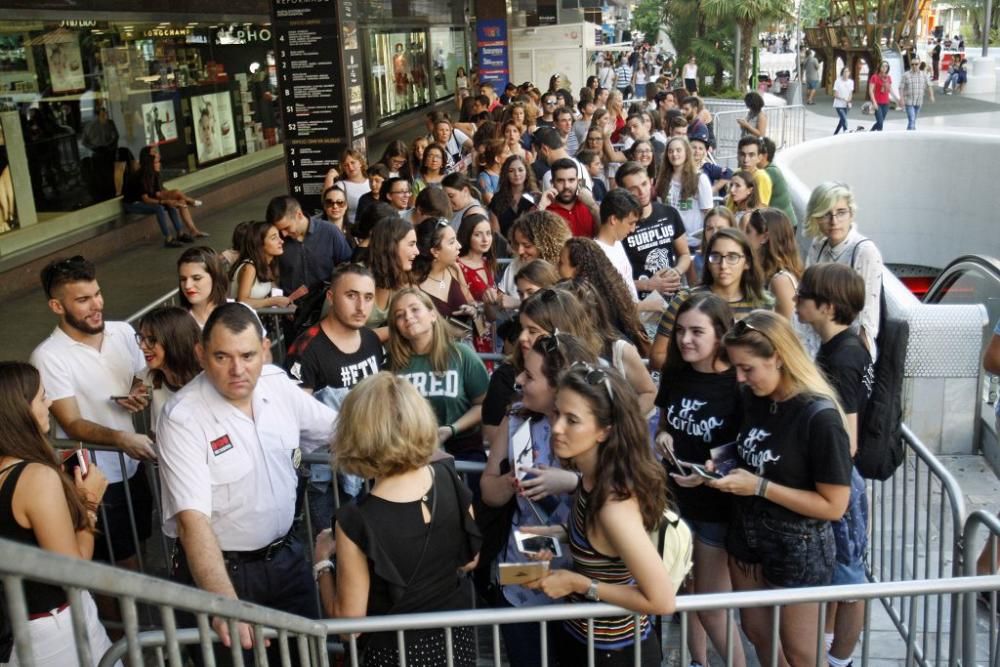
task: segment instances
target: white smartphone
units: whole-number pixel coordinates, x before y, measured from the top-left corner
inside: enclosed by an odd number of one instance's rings
[[[532,534],[523,532],[519,530],[515,530],[514,535],[518,550],[525,554],[538,554],[545,550],[550,551],[554,557],[561,557],[561,549],[559,541],[555,537]]]

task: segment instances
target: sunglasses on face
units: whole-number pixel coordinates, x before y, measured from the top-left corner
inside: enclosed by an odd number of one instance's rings
[[[324,203],[327,208],[338,207],[347,207],[347,202],[343,200],[325,200]]]

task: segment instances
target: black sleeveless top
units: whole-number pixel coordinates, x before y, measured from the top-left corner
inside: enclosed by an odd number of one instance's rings
[[[12,500],[17,483],[28,462],[22,461],[0,469],[0,475],[9,470],[6,480],[0,483],[0,537],[38,547],[38,542],[33,531],[18,525],[12,511]],[[44,613],[59,607],[67,602],[67,596],[64,590],[60,587],[25,581],[24,586],[29,615]]]

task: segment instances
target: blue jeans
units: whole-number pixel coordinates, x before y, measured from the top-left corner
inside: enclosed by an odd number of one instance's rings
[[[847,115],[848,109],[845,107],[836,107],[835,109],[839,117],[839,121],[834,133],[836,135],[842,130],[846,132],[848,131],[848,126]]]
[[[123,207],[125,211],[129,213],[146,214],[155,214],[163,236],[168,239],[175,237],[182,233],[182,223],[177,209],[138,201],[139,202],[123,202]],[[175,233],[171,235],[168,220],[168,213],[170,221],[173,225]]]
[[[916,130],[916,122],[920,109],[920,105],[905,105],[905,110],[908,122],[907,130]]]
[[[875,115],[876,122],[872,125],[871,131],[883,131],[883,124],[886,119],[889,109],[889,104],[880,104],[876,106]]]

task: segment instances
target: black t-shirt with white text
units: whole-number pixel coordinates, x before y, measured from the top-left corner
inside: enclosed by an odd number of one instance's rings
[[[701,373],[689,367],[678,373],[662,377],[655,404],[660,407],[665,430],[672,436],[674,454],[679,460],[701,464],[711,458],[711,449],[734,441],[739,431],[742,417],[741,399],[735,371],[731,369],[721,373]],[[671,491],[677,500],[683,518],[707,522],[728,522],[731,516],[732,496],[704,485],[692,488],[685,488],[674,484],[671,477]],[[668,472],[678,472],[671,467]]]
[[[662,269],[674,267],[678,261],[673,242],[686,233],[682,219],[675,208],[655,201],[649,216],[639,221],[635,230],[622,241],[627,256],[632,267],[633,279],[647,279]]]
[[[824,372],[838,394],[842,407],[847,414],[857,414],[860,420],[864,413],[865,407],[871,395],[874,383],[874,366],[870,355],[858,335],[848,328],[821,345],[816,357],[816,363]]]
[[[375,332],[367,328],[360,329],[361,344],[357,351],[350,353],[342,352],[322,330],[321,324],[316,324],[301,334],[289,348],[286,364],[289,374],[304,387],[317,391],[327,387],[338,389],[349,389],[366,377],[378,373],[384,362],[383,348]]]
[[[748,388],[743,388],[744,419],[737,440],[737,453],[743,467],[771,482],[796,489],[814,491],[817,483],[849,486],[853,464],[850,456],[848,436],[839,413],[832,407],[818,411],[806,423],[810,404],[818,399],[812,395],[800,393],[783,402],[755,396]],[[806,517],[764,500],[769,512],[794,520]]]

